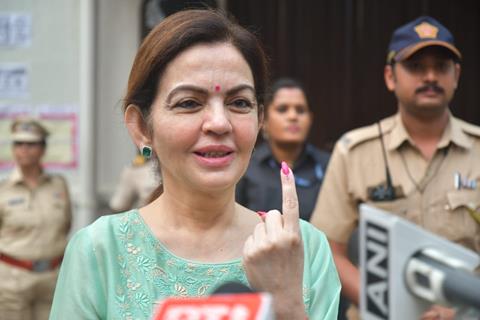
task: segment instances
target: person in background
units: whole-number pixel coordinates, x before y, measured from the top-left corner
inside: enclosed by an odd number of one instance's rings
[[[228,281],[235,281],[272,294],[274,312],[277,320],[336,319],[340,285],[325,236],[307,222],[300,220],[293,174],[285,163],[282,168],[283,216],[277,209],[260,215],[235,202],[235,186],[246,170],[262,121],[262,104],[267,72],[265,55],[256,37],[218,12],[207,10],[186,10],[167,17],[145,38],[134,60],[124,104],[125,123],[134,142],[145,156],[156,157],[161,168],[163,192],[153,202],[139,209],[102,217],[73,236],[67,248],[55,294],[50,319],[152,319],[156,304],[167,297],[203,296],[212,293],[215,288]]]
[[[336,144],[319,198],[311,222],[327,234],[343,286],[343,292],[357,305],[359,301],[360,279],[358,269],[347,259],[347,242],[358,221],[358,203],[368,203],[411,221],[432,232],[480,253],[480,128],[452,116],[449,105],[459,84],[461,53],[455,46],[453,37],[448,29],[431,17],[423,16],[400,27],[392,35],[384,75],[387,88],[394,93],[397,99],[398,113],[370,126],[347,132]],[[454,319],[454,310],[440,306],[432,306],[421,319]],[[359,317],[352,309],[349,313],[350,320]]]
[[[153,161],[139,153],[138,153],[132,162],[132,164],[124,168],[121,173],[120,179],[113,195],[109,202],[110,209],[114,212],[122,212],[136,207],[148,205],[152,192],[161,184],[161,179],[157,169],[157,164]]]
[[[246,173],[237,186],[236,191],[236,198],[238,202],[246,207],[256,211],[261,211],[281,208],[282,201],[281,194],[281,182],[278,173],[281,161],[285,161],[292,169],[295,174],[295,181],[299,199],[301,218],[308,221],[313,210],[330,156],[328,152],[319,150],[311,144],[306,142],[313,119],[313,114],[309,106],[307,97],[303,86],[296,80],[289,78],[281,78],[274,82],[266,99],[265,117],[263,127],[263,134],[265,141],[255,149],[250,163]]]
[[[61,176],[48,174],[43,170],[41,161],[46,149],[47,130],[37,121],[30,119],[19,119],[14,122],[11,128],[13,143],[12,148],[15,167],[9,178],[0,183],[0,319],[17,320],[31,319],[36,320],[48,319],[59,267],[64,251],[71,222],[71,206],[66,182]]]

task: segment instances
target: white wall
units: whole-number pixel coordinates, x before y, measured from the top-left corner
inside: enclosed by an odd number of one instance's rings
[[[123,166],[131,162],[135,153],[135,148],[125,128],[123,121],[123,114],[121,109],[122,101],[126,91],[128,77],[140,40],[141,0],[100,0],[97,7],[98,11],[97,54],[97,83],[96,124],[97,134],[96,157],[96,176],[95,180],[100,203],[100,212],[102,212],[101,204],[105,202],[109,197],[118,180],[118,175]]]
[[[135,153],[135,149],[124,127],[121,109],[121,100],[125,93],[128,76],[140,39],[141,0],[0,0],[0,13],[32,13],[32,45],[26,48],[0,48],[0,63],[11,62],[27,63],[30,70],[30,96],[20,100],[0,101],[0,103],[53,104],[77,104],[80,118],[79,129],[79,162],[77,168],[60,170],[68,179],[74,207],[74,231],[90,222],[98,215],[98,207],[109,198],[117,182],[118,174],[123,166],[129,163]],[[0,175],[4,177],[9,173],[4,171]]]

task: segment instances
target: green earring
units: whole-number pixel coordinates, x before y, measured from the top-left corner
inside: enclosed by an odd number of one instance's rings
[[[149,146],[143,146],[141,150],[142,156],[147,159],[149,159],[152,155],[152,148]]]

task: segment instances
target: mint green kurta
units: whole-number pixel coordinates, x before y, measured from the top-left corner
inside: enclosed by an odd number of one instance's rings
[[[136,209],[125,213],[101,217],[91,225],[77,232],[69,242],[62,265],[55,293],[50,320],[71,319],[151,319],[157,301],[170,296],[195,296],[208,295],[217,287],[226,281],[237,281],[248,284],[240,259],[228,262],[211,264],[194,262],[175,256],[157,240]],[[324,235],[307,222],[301,221],[301,229],[305,252],[304,291],[304,302],[310,319],[336,319],[340,292],[340,284],[327,241]]]

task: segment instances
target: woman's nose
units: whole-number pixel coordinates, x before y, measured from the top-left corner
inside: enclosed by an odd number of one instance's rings
[[[222,135],[228,133],[232,131],[232,126],[230,118],[228,111],[222,103],[214,103],[207,107],[203,125],[203,131],[206,133],[213,133],[217,135]]]

